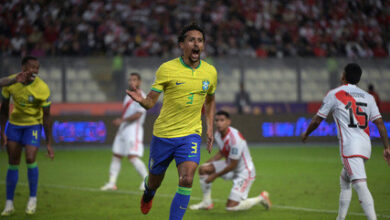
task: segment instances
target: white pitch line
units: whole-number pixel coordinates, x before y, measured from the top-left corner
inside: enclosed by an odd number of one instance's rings
[[[285,209],[290,210],[321,213],[332,214],[336,214],[339,212],[336,210],[314,209],[310,208],[296,207],[291,206],[277,205],[273,204],[272,208]],[[82,191],[95,192],[97,192],[106,193],[97,188],[84,187],[74,186],[63,185],[43,184],[39,184],[40,187],[54,188],[59,189],[66,189]],[[127,194],[132,195],[142,195],[142,191],[120,190],[117,190],[113,191],[109,191],[109,193]],[[365,216],[365,214],[364,213],[352,212],[348,212],[348,215],[361,216]],[[172,198],[173,196],[169,194],[163,194],[157,193],[156,196],[158,196],[168,198]],[[380,214],[377,213],[377,217],[385,218],[389,218],[390,220],[390,215]],[[227,201],[220,199],[214,199],[212,200],[218,203],[224,203]],[[197,200],[201,201],[202,199],[203,198],[191,196],[191,200]],[[22,183],[17,183],[21,185],[27,186],[29,184],[25,183],[21,182]],[[4,184],[5,181],[1,181],[0,184]]]

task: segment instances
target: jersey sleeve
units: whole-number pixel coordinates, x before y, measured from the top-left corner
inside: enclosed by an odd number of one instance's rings
[[[316,114],[322,118],[327,118],[328,114],[333,110],[335,101],[335,98],[332,92],[329,92],[325,97],[323,100],[322,104],[320,108]]]
[[[10,87],[6,86],[2,88],[1,94],[3,98],[8,99],[10,98],[10,95],[9,88]]]
[[[377,119],[382,117],[380,113],[377,105],[373,96],[370,97],[369,106],[369,120],[373,122],[374,121]]]
[[[240,140],[235,143],[231,145],[231,147],[230,152],[228,157],[231,159],[235,160],[239,160],[241,157],[243,149],[243,143],[245,143],[241,140]]]
[[[151,90],[161,93],[164,89],[167,84],[168,84],[169,78],[168,74],[165,67],[164,68],[164,64],[162,65],[161,65],[157,71],[155,76],[155,80],[151,88]]]
[[[41,106],[43,107],[47,107],[51,105],[50,89],[46,86],[44,94],[44,98],[45,97],[42,102]]]
[[[208,95],[213,95],[215,93],[217,85],[217,72],[215,68],[213,66],[212,70],[213,68],[213,75],[211,84],[207,92]]]

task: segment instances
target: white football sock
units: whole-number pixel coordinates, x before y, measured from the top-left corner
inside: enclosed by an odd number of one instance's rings
[[[112,159],[110,167],[109,179],[109,183],[115,185],[117,180],[117,178],[121,168],[121,159],[117,157],[113,156]]]
[[[366,216],[368,220],[377,220],[376,215],[374,207],[374,203],[373,198],[367,186],[367,182],[365,181],[357,181],[352,184],[353,187],[357,193],[362,207]]]
[[[261,202],[262,201],[262,197],[258,196],[259,197],[249,198],[240,202],[237,206],[231,207],[226,207],[226,210],[231,211],[247,210],[251,208],[255,205]]]
[[[205,180],[207,179],[208,175],[200,175],[199,178],[200,183],[203,194],[203,201],[210,201],[211,203],[211,189],[212,183],[206,183]]]
[[[345,170],[343,168],[343,170],[340,177],[340,191],[339,204],[339,208],[338,215],[336,220],[344,220],[347,214],[351,199],[352,195],[352,189],[351,184],[350,182],[345,180],[344,178],[346,178],[344,174],[345,174]]]
[[[147,169],[145,165],[141,159],[137,157],[134,157],[128,160],[133,164],[133,165],[138,173],[142,178],[143,182],[144,180],[148,173],[147,174]]]

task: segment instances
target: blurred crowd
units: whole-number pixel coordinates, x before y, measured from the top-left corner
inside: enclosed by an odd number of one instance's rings
[[[186,1],[174,0],[65,0],[61,1],[41,0],[0,0],[0,54],[17,56],[31,54],[39,57],[63,55],[73,56],[117,54],[142,57],[147,56],[157,56],[168,57],[180,55],[180,51],[177,45],[177,35],[182,26],[195,20],[205,28],[207,45],[206,54],[210,56],[288,57],[294,56],[309,57],[318,57],[339,56],[356,58],[385,57],[390,54],[390,1],[386,0],[229,0],[190,0]]]

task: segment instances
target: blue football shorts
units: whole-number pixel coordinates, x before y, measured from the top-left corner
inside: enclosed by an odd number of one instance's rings
[[[7,137],[7,140],[16,142],[23,145],[27,145],[39,147],[41,138],[42,126],[41,124],[35,125],[26,126],[22,126],[14,125],[10,123],[9,122],[5,132]]]
[[[200,153],[201,137],[197,134],[192,134],[187,136],[175,138],[161,138],[153,136],[150,148],[149,165],[149,172],[155,175],[159,175],[164,173],[173,159],[175,159],[176,165],[177,166],[183,162],[187,161],[191,161],[195,162],[199,165],[200,157]]]

